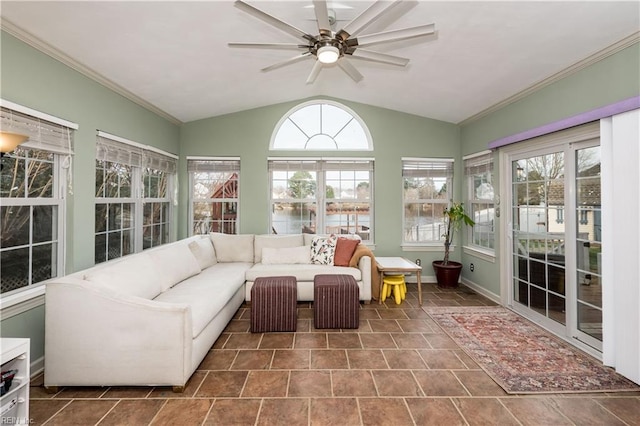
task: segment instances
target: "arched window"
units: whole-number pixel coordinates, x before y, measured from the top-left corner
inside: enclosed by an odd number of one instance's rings
[[[317,151],[333,151],[337,150],[352,151],[369,151],[373,149],[371,135],[361,119],[350,109],[338,103],[326,100],[315,100],[298,105],[287,113],[278,123],[273,133],[270,145],[270,150]]]

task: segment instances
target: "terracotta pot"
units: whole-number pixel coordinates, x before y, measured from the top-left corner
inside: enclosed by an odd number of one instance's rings
[[[444,266],[441,260],[433,261],[432,264],[434,271],[436,275],[437,282],[439,287],[444,288],[457,288],[459,279],[463,265],[459,262],[449,261],[448,265]]]

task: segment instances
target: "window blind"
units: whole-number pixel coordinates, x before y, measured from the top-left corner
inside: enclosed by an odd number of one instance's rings
[[[402,173],[403,177],[438,177],[453,178],[453,171],[454,164],[453,159],[443,159],[439,160],[423,159],[402,159]]]
[[[69,127],[51,122],[25,113],[19,112],[3,106],[0,110],[0,126],[2,131],[22,134],[26,135],[30,138],[20,146],[22,147],[41,150],[66,155],[73,154],[73,129]]]
[[[204,159],[201,158],[197,159],[187,159],[187,172],[240,172],[240,160],[235,158],[231,159],[222,159],[218,158],[214,159]]]
[[[177,159],[172,156],[163,154],[155,150],[147,149],[138,144],[131,144],[115,140],[110,138],[104,133],[100,131],[96,141],[96,160],[114,162],[135,167],[145,167],[173,174],[177,172]]]
[[[349,171],[373,171],[374,167],[374,161],[370,159],[321,159],[317,158],[309,159],[268,159],[268,171],[320,171],[325,170],[338,171],[342,170]]]
[[[464,160],[464,170],[465,176],[468,176],[490,172],[493,170],[493,160],[492,153],[490,152],[485,154]]]

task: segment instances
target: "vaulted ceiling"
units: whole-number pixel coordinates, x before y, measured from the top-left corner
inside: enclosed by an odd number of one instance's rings
[[[401,67],[355,59],[351,61],[365,78],[357,84],[335,65],[325,66],[313,84],[305,84],[316,58],[311,58],[267,72],[260,69],[291,57],[295,52],[279,49],[229,48],[227,42],[258,42],[295,43],[300,40],[235,7],[231,0],[186,2],[174,1],[90,1],[68,2],[2,1],[1,10],[3,29],[37,46],[135,100],[178,122],[186,122],[272,104],[315,96],[329,96],[396,110],[454,123],[470,119],[574,66],[595,60],[603,53],[638,42],[640,26],[640,2],[550,1],[546,2],[502,1],[405,1],[364,30],[363,35],[435,22],[437,34],[415,39],[372,46],[371,50],[409,58],[409,66]],[[318,34],[312,1],[246,1],[251,4],[309,33]],[[341,0],[327,4],[335,12],[337,21],[334,30],[338,30],[374,2]]]

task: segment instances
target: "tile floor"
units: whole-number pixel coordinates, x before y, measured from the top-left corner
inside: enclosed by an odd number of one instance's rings
[[[189,381],[184,393],[177,394],[164,387],[63,388],[56,394],[49,394],[40,386],[42,378],[36,379],[31,387],[30,414],[32,424],[61,425],[281,425],[511,425],[640,425],[640,393],[603,393],[548,395],[508,395],[485,374],[418,306],[416,284],[410,284],[407,299],[400,306],[389,300],[382,304],[361,305],[359,330],[317,330],[313,328],[311,304],[299,303],[297,333],[250,334],[249,329],[250,309],[243,305]],[[465,287],[454,290],[440,290],[435,284],[424,284],[424,306],[474,306],[495,304]]]

